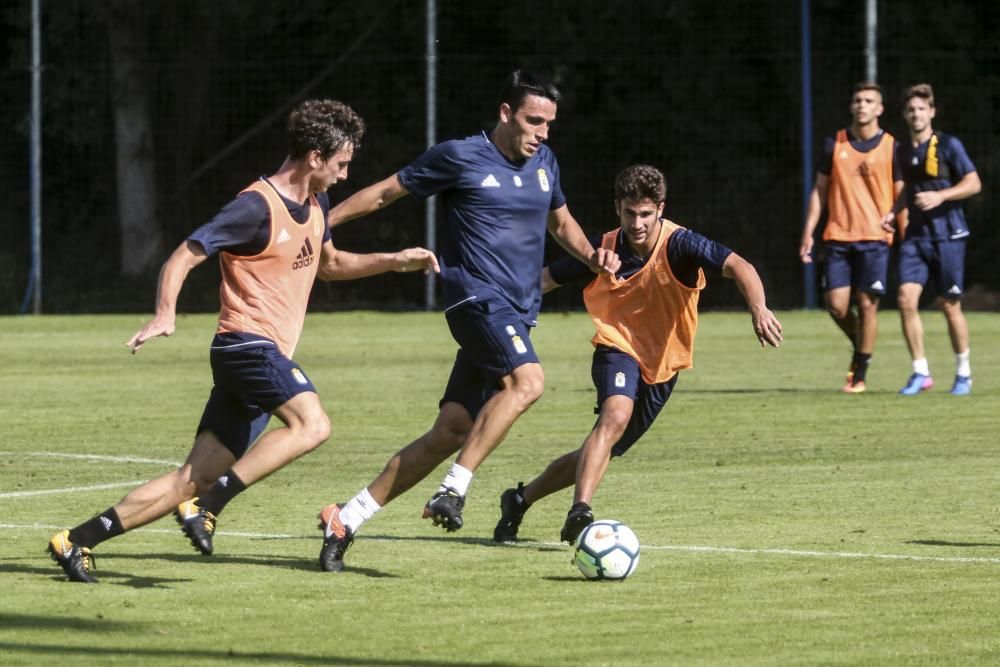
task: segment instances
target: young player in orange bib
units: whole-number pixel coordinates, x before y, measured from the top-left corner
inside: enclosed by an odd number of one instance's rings
[[[765,304],[764,288],[756,271],[751,264],[727,248],[663,218],[667,184],[662,173],[649,165],[634,165],[619,174],[615,183],[615,209],[621,226],[592,241],[593,245],[618,252],[622,266],[615,274],[605,273],[593,278],[584,290],[584,302],[596,326],[592,375],[598,394],[596,423],[581,447],[557,458],[531,483],[506,490],[500,497],[501,517],[494,530],[495,542],[514,542],[525,511],[539,499],[575,484],[574,501],[561,532],[563,541],[573,542],[583,528],[594,520],[591,502],[612,457],[621,456],[648,430],[672,393],[680,370],[691,368],[698,321],[697,299],[706,284],[705,269],[735,280],[750,310],[754,332],[762,346],[778,346],[782,340],[781,324]],[[543,270],[542,289],[547,292],[569,281],[593,276],[584,264],[570,257],[550,264]]]
[[[334,249],[325,219],[330,207],[326,189],[347,177],[348,167],[364,133],[364,122],[349,106],[333,100],[306,100],[288,116],[289,155],[276,173],[252,183],[210,221],[191,234],[170,256],[160,273],[155,317],[126,343],[134,354],[153,337],[170,336],[175,330],[177,297],[189,272],[218,252],[222,276],[220,317],[210,355],[214,384],[184,465],[131,491],[120,502],[74,528],[55,533],[47,548],[72,582],[94,583],[92,549],[99,543],[167,515],[172,509],[194,547],[210,555],[217,514],[235,495],[323,443],[330,433],[330,423],[313,384],[292,357],[303,325],[309,293],[315,279],[338,280],[364,277],[392,270],[438,269],[436,258],[429,250],[414,248],[395,253],[354,254]],[[260,436],[273,412],[285,425]]]

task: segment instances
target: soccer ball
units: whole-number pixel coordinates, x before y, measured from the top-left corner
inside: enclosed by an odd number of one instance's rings
[[[615,520],[598,520],[585,527],[578,537],[574,548],[573,561],[586,578],[596,580],[622,580],[631,575],[639,562],[640,548],[638,539],[634,532],[625,524]]]

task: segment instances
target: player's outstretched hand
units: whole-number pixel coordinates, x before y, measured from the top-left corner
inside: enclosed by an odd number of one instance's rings
[[[437,258],[433,252],[421,247],[415,247],[402,250],[396,253],[394,257],[396,264],[394,271],[400,272],[404,272],[423,269],[425,273],[429,273],[432,269],[435,273],[440,273],[440,269]]]
[[[173,334],[175,330],[175,322],[173,317],[162,317],[157,316],[143,327],[143,328],[130,338],[125,344],[134,355],[139,350],[147,340],[159,336],[163,336],[167,337]]]
[[[598,273],[603,272],[614,274],[620,269],[621,263],[619,256],[614,251],[602,247],[595,250],[590,260],[592,270]]]
[[[783,339],[781,324],[771,311],[765,307],[751,311],[754,331],[762,347],[769,345],[773,347],[779,347]]]

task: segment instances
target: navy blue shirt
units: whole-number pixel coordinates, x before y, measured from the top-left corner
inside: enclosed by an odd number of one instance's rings
[[[267,246],[270,239],[270,213],[266,200],[256,192],[243,192],[227,204],[208,222],[191,233],[187,240],[197,242],[209,257],[223,251],[240,256],[251,256],[261,253]],[[309,198],[302,204],[289,199],[278,193],[292,218],[299,224],[306,224],[310,214]],[[330,207],[329,198],[325,191],[315,195],[325,221]],[[324,233],[323,244],[331,238],[328,226]],[[270,184],[265,177],[260,178],[266,182]]]
[[[721,272],[726,260],[732,252],[729,248],[686,228],[676,229],[667,242],[667,261],[675,277],[683,284],[689,287],[696,287],[698,278],[698,270],[703,269],[710,272]],[[561,285],[576,280],[595,277],[589,266],[573,257],[565,256],[550,263],[548,267],[552,280]],[[625,280],[641,269],[652,255],[644,258],[635,253],[625,237],[624,232],[620,230],[617,242],[617,252],[621,261],[621,266],[615,277]],[[601,246],[603,234],[589,239],[595,249]]]
[[[957,183],[967,174],[976,170],[961,142],[953,136],[935,131],[929,140],[916,146],[909,142],[899,144],[896,154],[896,163],[903,173],[908,211],[908,222],[905,234],[906,240],[919,238],[935,240],[954,239],[967,237],[969,233],[962,206],[960,201],[946,201],[934,209],[923,211],[915,203],[915,195],[920,192],[945,189]],[[929,174],[927,165],[928,149],[934,142],[937,164],[937,175]]]
[[[502,299],[514,308],[528,325],[534,325],[540,303],[540,280],[548,215],[566,203],[560,184],[558,164],[552,151],[543,143],[531,158],[515,162],[508,160],[484,133],[461,140],[446,141],[430,149],[398,173],[399,182],[408,192],[421,199],[441,193],[445,212],[445,229],[439,251],[441,280],[445,309],[471,299]]]
[[[824,139],[823,151],[816,163],[816,171],[827,176],[831,175],[833,155],[836,143],[835,137],[829,136]],[[883,139],[889,137],[882,129],[872,138],[865,140],[858,139],[852,134],[849,127],[846,131],[849,145],[858,152],[865,153],[875,149]],[[902,180],[903,176],[894,160],[892,181]],[[900,145],[896,142],[896,148]]]

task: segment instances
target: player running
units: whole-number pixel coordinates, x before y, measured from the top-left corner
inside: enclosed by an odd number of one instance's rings
[[[330,423],[312,383],[292,357],[303,325],[308,297],[315,279],[340,280],[368,276],[392,270],[438,269],[434,254],[419,247],[392,254],[352,254],[335,249],[325,218],[330,206],[325,190],[347,177],[348,167],[365,131],[362,119],[347,105],[333,100],[309,100],[294,109],[288,119],[289,154],[277,172],[250,185],[210,221],[190,235],[170,256],[160,273],[155,317],[126,343],[133,353],[155,336],[170,336],[175,330],[177,296],[189,272],[218,252],[222,276],[220,320],[210,353],[214,384],[188,457],[181,467],[134,489],[117,504],[72,529],[57,532],[47,547],[72,582],[94,583],[92,549],[102,542],[174,512],[193,544],[206,555],[211,553],[216,518],[231,497],[323,443],[330,433]],[[285,425],[260,436],[273,412]]]
[[[680,371],[691,367],[698,316],[697,306],[701,290],[706,286],[705,270],[734,279],[750,310],[754,332],[762,346],[777,347],[783,339],[781,324],[765,304],[764,288],[754,267],[730,249],[661,217],[665,206],[666,182],[660,170],[646,165],[634,165],[621,172],[615,180],[615,208],[621,226],[592,241],[595,246],[619,253],[622,267],[613,274],[600,274],[583,289],[585,305],[596,326],[592,373],[597,392],[597,421],[580,448],[557,458],[532,482],[505,490],[500,497],[501,517],[494,530],[494,542],[516,542],[518,529],[528,507],[542,498],[575,484],[575,496],[559,537],[572,543],[584,527],[594,521],[592,500],[612,457],[621,456],[648,430],[671,395]],[[543,272],[543,290],[547,292],[565,283],[591,276],[586,266],[570,257],[549,264]]]
[[[441,280],[447,323],[459,349],[432,428],[391,457],[380,474],[347,503],[330,505],[319,514],[325,537],[319,560],[324,571],[342,571],[344,554],[362,524],[389,502],[419,482],[456,451],[460,452],[435,494],[424,506],[423,516],[451,532],[463,526],[462,511],[474,471],[504,438],[512,425],[543,393],[544,373],[529,336],[539,309],[545,230],[592,271],[617,270],[618,260],[613,251],[592,248],[567,206],[555,156],[545,143],[556,114],[560,91],[550,82],[526,72],[514,71],[501,92],[497,121],[492,131],[436,145],[399,172],[355,194],[332,210],[329,223],[335,225],[376,211],[409,194],[422,198],[441,193],[445,209],[445,228],[441,248]]]

